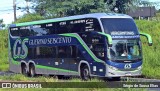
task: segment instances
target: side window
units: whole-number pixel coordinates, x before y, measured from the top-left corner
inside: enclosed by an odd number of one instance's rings
[[[12,36],[19,36],[19,28],[10,28],[10,32]]]
[[[57,22],[56,25],[56,32],[57,34],[68,33],[67,22],[65,21],[61,21],[63,22]]]
[[[67,51],[66,53],[67,49],[65,46],[59,46],[58,49],[58,58],[67,58]]]
[[[94,31],[101,32],[102,32],[101,29],[98,19],[94,19],[93,21],[93,25]]]
[[[31,59],[35,59],[36,57],[36,53],[35,55],[36,51],[36,48],[29,48],[28,51],[28,58]]]
[[[72,55],[71,53],[72,58],[77,58],[77,55],[78,49],[76,45],[75,45],[73,46],[72,47]]]
[[[30,26],[23,26],[19,28],[19,35],[22,37],[30,36]]]
[[[92,50],[95,55],[99,58],[103,60],[105,59],[105,51],[104,44],[95,44],[97,45],[93,45],[92,44],[93,48]]]
[[[105,48],[104,41],[104,37],[100,36],[97,35],[96,37],[96,35],[92,37],[91,40],[91,45],[89,47],[95,55],[99,58],[103,60],[105,59]]]
[[[46,29],[47,31],[48,29],[48,34],[56,34],[56,32],[55,23],[46,23],[48,24],[44,24]]]
[[[72,20],[68,21],[69,23],[69,28],[72,30],[69,32],[76,33],[81,32],[85,32],[85,19],[78,19],[76,20]]]
[[[58,49],[58,58],[82,58],[83,57],[81,53],[78,49],[77,46],[73,45],[71,46],[59,46]]]
[[[77,58],[84,59],[84,57],[82,53],[82,50],[81,50],[77,48],[76,55],[77,53]],[[77,45],[77,47],[78,47],[78,46]]]
[[[23,29],[21,30],[20,31],[20,36],[23,37],[30,36],[30,34],[29,29]]]
[[[83,40],[86,44],[90,44],[91,43],[90,40],[91,42],[91,38],[92,36],[90,34],[90,32],[85,32],[87,33],[79,33],[79,34]]]
[[[73,56],[72,57],[73,53],[73,47],[71,46],[66,46],[66,48],[67,58],[72,58]]]
[[[98,19],[92,18],[87,18],[86,20],[86,24],[85,29],[86,27],[85,31],[96,31],[101,32],[100,23],[99,25]]]
[[[76,46],[74,45],[70,46],[65,47],[67,48],[67,57],[70,58],[77,58],[77,52],[78,50]]]
[[[36,53],[35,58],[39,58],[37,59],[42,58],[55,58],[56,56],[56,47],[36,47],[35,55]]]
[[[49,31],[50,30],[46,29],[44,24],[40,24],[42,25],[33,25],[30,31],[32,34],[33,35],[38,36],[47,35]]]

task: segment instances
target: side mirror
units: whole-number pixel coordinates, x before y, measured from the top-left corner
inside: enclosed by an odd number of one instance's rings
[[[152,46],[153,42],[152,44],[152,39],[150,35],[149,34],[140,32],[140,36],[141,35],[146,37],[148,41],[148,45],[151,46]]]
[[[105,36],[106,37],[107,37],[108,42],[108,46],[111,47],[112,47],[112,39],[111,35],[105,33],[99,32],[98,33]]]

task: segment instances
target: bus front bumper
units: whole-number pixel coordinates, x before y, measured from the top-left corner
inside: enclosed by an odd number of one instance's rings
[[[133,70],[134,69],[128,70],[130,69],[127,70],[123,69],[125,70],[120,70],[117,68],[106,64],[106,72],[105,77],[117,77],[130,76],[140,76],[142,73],[142,67],[140,66]]]

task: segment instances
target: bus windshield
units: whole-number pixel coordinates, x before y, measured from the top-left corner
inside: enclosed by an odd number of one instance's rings
[[[133,35],[137,35],[138,34],[138,30],[133,20],[134,19],[126,18],[103,18],[101,19],[104,30],[105,33],[113,35],[116,35],[118,34],[116,33],[114,32],[120,32],[122,33],[118,33],[119,34],[120,34],[124,35],[122,34],[126,35],[130,34]]]
[[[111,60],[135,60],[142,59],[141,50],[140,41],[138,40],[113,40],[113,46],[108,48],[108,58]]]

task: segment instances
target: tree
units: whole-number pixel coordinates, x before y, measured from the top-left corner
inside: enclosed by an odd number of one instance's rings
[[[18,18],[16,22],[13,23],[20,23],[33,21],[45,19],[43,17],[38,14],[32,13],[28,13],[30,14],[26,14],[19,18]]]
[[[109,7],[110,10],[114,12],[120,13],[124,13],[124,14],[133,9],[136,7],[137,7],[138,3],[142,0],[104,0],[105,3],[106,1],[106,3]]]
[[[0,29],[4,29],[5,25],[3,22],[3,19],[0,19]]]
[[[37,6],[35,7],[35,11],[41,15],[44,16],[58,17],[67,16],[79,14],[86,14],[92,12],[104,12],[105,10],[104,4],[103,0],[53,0],[55,1],[51,0],[31,0],[32,2],[37,3]]]
[[[136,5],[135,3],[139,0],[31,0],[31,2],[33,2],[37,4],[35,8],[35,11],[41,15],[43,16],[52,17],[60,17],[74,15],[80,14],[84,14],[98,12],[112,12],[125,13],[135,5]]]

